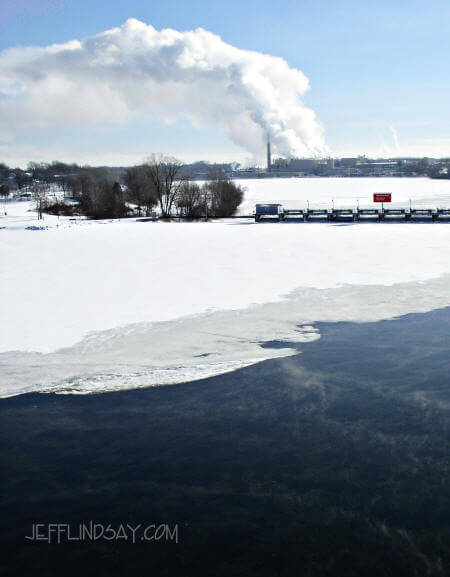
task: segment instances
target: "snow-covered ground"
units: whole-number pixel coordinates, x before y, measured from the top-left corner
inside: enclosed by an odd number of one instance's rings
[[[0,216],[0,251],[2,278],[0,289],[0,375],[2,396],[34,390],[56,390],[60,392],[92,392],[183,381],[225,372],[263,359],[292,354],[292,348],[263,349],[259,344],[275,339],[296,342],[320,338],[313,323],[324,320],[375,320],[450,305],[450,223],[314,224],[283,223],[259,224],[248,221],[228,220],[205,223],[140,223],[133,220],[95,222],[45,216],[44,221],[38,221],[31,202],[6,203],[7,216]],[[393,191],[394,201],[433,206],[450,206],[450,182],[421,179],[283,179],[277,180],[245,181],[247,210],[253,208],[255,200],[305,202],[314,188],[316,203],[338,202],[341,193],[370,195],[374,192]]]
[[[371,208],[375,206],[373,202],[373,192],[392,192],[392,198],[391,207],[409,207],[411,202],[412,207],[450,207],[450,181],[436,180],[425,178],[290,178],[288,179],[251,179],[239,181],[247,190],[244,201],[240,208],[241,214],[251,214],[256,202],[275,202],[283,204],[287,208],[306,208],[308,204],[312,208],[332,207],[333,201],[336,208],[345,207],[366,207]]]

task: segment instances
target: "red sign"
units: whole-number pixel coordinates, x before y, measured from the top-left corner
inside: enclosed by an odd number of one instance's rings
[[[391,202],[391,193],[374,193],[373,196],[373,201],[374,203],[379,202]]]

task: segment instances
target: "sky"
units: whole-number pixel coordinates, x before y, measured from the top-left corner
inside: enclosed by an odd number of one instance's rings
[[[0,162],[24,166],[29,161],[59,160],[93,164],[135,165],[155,151],[188,160],[263,162],[266,136],[270,133],[275,154],[306,156],[450,156],[450,134],[448,57],[450,53],[450,2],[441,0],[419,1],[265,1],[166,0],[162,2],[135,0],[0,0]],[[47,48],[57,44],[65,45],[60,49]]]

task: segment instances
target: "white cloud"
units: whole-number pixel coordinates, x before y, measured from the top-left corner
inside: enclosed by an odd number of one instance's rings
[[[224,42],[217,36],[203,29],[181,32],[170,29],[158,31],[151,26],[131,18],[124,25],[80,41],[76,40],[58,45],[9,49],[0,53],[0,132],[7,137],[14,133],[23,144],[29,131],[101,125],[112,122],[124,122],[136,117],[153,116],[166,122],[182,116],[187,117],[195,124],[213,120],[225,131],[234,142],[256,157],[261,156],[266,133],[270,133],[274,151],[284,155],[322,155],[328,152],[322,128],[313,111],[303,105],[302,98],[309,87],[308,78],[300,71],[292,68],[281,58],[239,49]]]

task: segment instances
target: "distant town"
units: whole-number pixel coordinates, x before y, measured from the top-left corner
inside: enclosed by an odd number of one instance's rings
[[[428,157],[416,158],[405,157],[391,158],[369,158],[365,156],[334,158],[271,158],[270,147],[268,144],[266,167],[252,166],[244,167],[238,163],[212,163],[201,161],[188,164],[180,164],[179,176],[184,179],[195,180],[209,180],[212,174],[220,173],[228,179],[250,179],[304,177],[425,177],[444,179],[450,179],[450,158],[432,158]],[[0,162],[0,195],[4,196],[15,191],[29,191],[38,185],[47,186],[51,183],[59,184],[64,189],[77,173],[90,167],[54,161],[50,163],[29,162],[26,169],[10,167]],[[108,173],[110,178],[124,183],[128,167],[118,167],[104,166],[95,168]]]
[[[304,177],[406,177],[427,176],[435,178],[450,178],[450,158],[381,158],[373,159],[365,156],[337,158],[324,158],[320,159],[308,158],[278,158],[272,161],[268,152],[268,161],[265,169],[255,168],[237,168],[231,171],[231,176],[235,178],[257,178]]]

